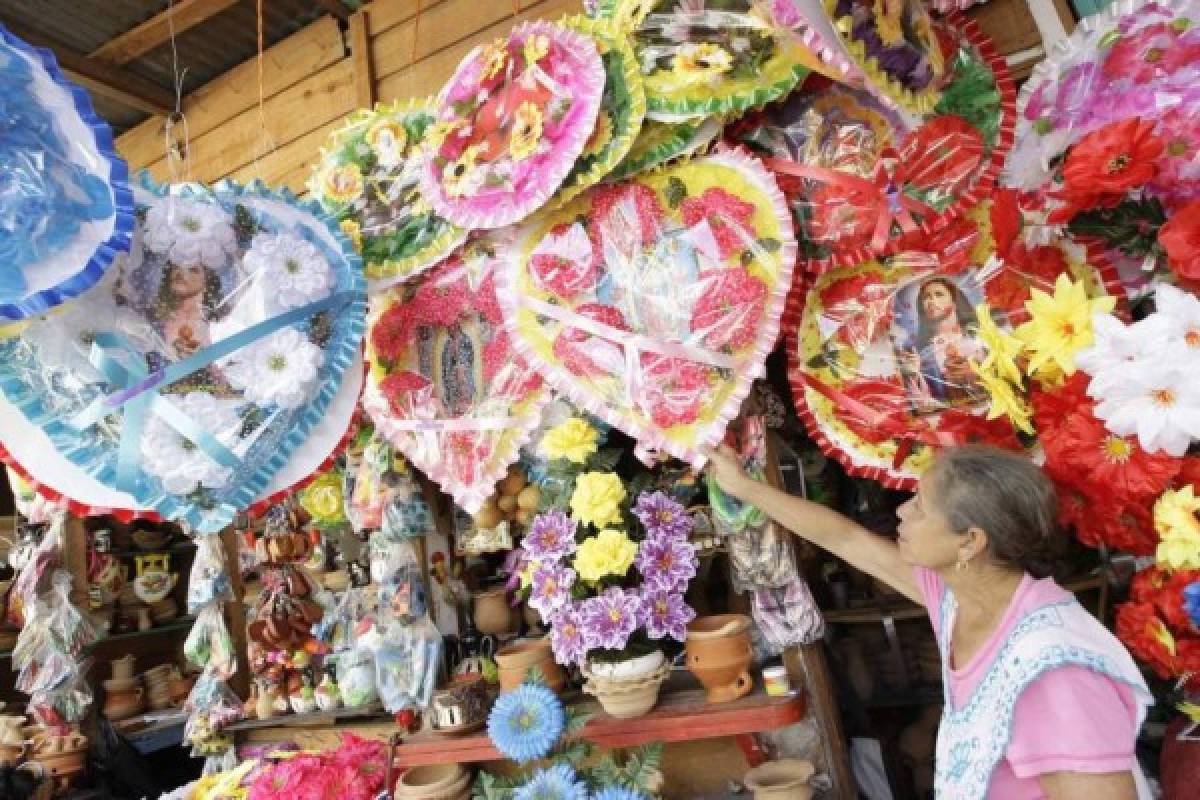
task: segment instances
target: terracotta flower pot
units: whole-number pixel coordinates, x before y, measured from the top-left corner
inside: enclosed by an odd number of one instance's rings
[[[784,759],[777,761],[767,762],[747,772],[744,779],[745,786],[753,792],[755,800],[810,800],[814,791],[807,785],[815,770],[811,762],[800,759]]]
[[[120,721],[136,715],[145,709],[145,691],[140,687],[135,687],[127,690],[108,692],[102,713],[111,721]]]
[[[566,683],[566,675],[560,666],[555,662],[549,640],[548,638],[519,640],[496,651],[495,659],[498,669],[501,693],[514,690],[524,682],[531,669],[536,669],[540,672],[548,687],[559,694],[564,688]]]
[[[697,618],[689,627],[685,644],[688,668],[706,689],[708,702],[713,703],[730,702],[746,695],[753,689],[753,680],[748,671],[753,656],[750,635],[751,620],[747,616],[730,614]]]
[[[473,614],[476,627],[481,634],[488,635],[499,635],[512,633],[517,626],[516,617],[513,609],[509,606],[506,595],[506,591],[502,588],[498,588],[474,595]]]

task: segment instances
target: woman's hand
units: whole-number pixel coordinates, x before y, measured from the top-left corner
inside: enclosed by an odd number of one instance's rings
[[[718,449],[706,448],[702,451],[709,462],[708,471],[714,478],[722,491],[740,500],[743,498],[747,486],[752,480],[744,471],[734,450],[725,444]]]

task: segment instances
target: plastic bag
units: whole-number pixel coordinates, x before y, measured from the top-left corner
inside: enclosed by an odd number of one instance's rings
[[[96,286],[60,312],[31,322],[16,336],[0,341],[0,376],[25,419],[51,436],[54,446],[101,484],[131,496],[139,509],[151,509],[203,532],[219,531],[253,500],[287,461],[313,447],[327,454],[341,437],[353,411],[331,402],[359,348],[366,290],[357,258],[332,221],[299,208],[290,197],[224,183],[211,191],[191,184],[153,192],[138,190],[139,224],[133,247]],[[346,422],[339,426],[325,418],[335,410]]]
[[[780,587],[757,588],[752,591],[752,615],[767,644],[777,652],[781,652],[787,648],[814,642],[824,637],[825,622],[806,582],[798,576]]]
[[[190,574],[187,595],[188,610],[190,614],[197,615],[205,606],[223,601],[230,601],[234,599],[232,583],[226,564],[224,548],[220,536],[213,534],[197,537],[197,549]]]
[[[87,718],[95,695],[86,675],[92,664],[91,660],[80,662],[60,654],[42,663],[40,672],[50,679],[29,688],[30,699],[28,705],[31,714],[38,723],[48,727],[79,724]]]
[[[184,644],[184,654],[189,663],[197,667],[203,667],[214,675],[226,680],[237,670],[237,661],[233,641],[226,625],[220,604],[211,604],[200,610]]]
[[[391,632],[385,644],[375,652],[376,678],[380,698],[387,710],[393,713],[408,709],[425,709],[428,705],[437,681],[443,638],[427,616],[420,622]]]
[[[225,682],[227,676],[215,668],[206,668],[201,674],[184,704],[184,710],[189,714],[183,737],[194,746],[193,755],[208,755],[211,750],[220,748],[222,742],[212,742],[213,738],[229,725],[241,719],[245,715],[242,703]]]
[[[364,647],[357,647],[337,654],[337,682],[346,708],[361,708],[377,701],[379,697],[376,680],[375,653]]]

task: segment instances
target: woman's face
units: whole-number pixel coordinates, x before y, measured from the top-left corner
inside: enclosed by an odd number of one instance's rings
[[[963,537],[950,528],[929,486],[929,482],[923,480],[919,485],[916,494],[897,509],[897,514],[900,520],[897,542],[901,556],[908,564],[934,570],[949,567],[957,563]]]
[[[932,282],[921,288],[920,299],[921,310],[928,319],[938,321],[943,320],[953,313],[955,306],[953,294],[949,288],[942,282]]]
[[[199,265],[184,267],[177,267],[173,270],[170,287],[172,294],[180,298],[192,297],[203,292],[205,285],[205,271],[203,266]]]

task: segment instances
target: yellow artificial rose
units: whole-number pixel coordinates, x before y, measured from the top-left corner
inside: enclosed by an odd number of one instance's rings
[[[587,472],[577,478],[570,504],[573,518],[579,522],[601,528],[621,522],[621,503],[625,500],[626,494],[625,488],[620,478],[613,473]]]
[[[734,63],[731,54],[718,45],[711,43],[688,43],[682,44],[672,61],[672,74],[686,84],[703,83],[713,80],[731,69]]]
[[[597,451],[599,435],[595,428],[582,419],[572,417],[546,433],[541,442],[540,449],[548,459],[564,459],[576,464],[582,464]]]
[[[321,181],[321,190],[324,196],[334,203],[347,204],[355,200],[362,194],[364,187],[364,182],[362,174],[358,166],[354,164],[346,164],[339,166],[333,167],[325,171]]]
[[[470,145],[464,149],[458,160],[447,167],[444,173],[443,181],[446,192],[450,197],[459,197],[472,194],[478,189],[482,179],[478,172],[477,161],[483,149],[482,145]]]
[[[987,354],[980,366],[980,371],[987,371],[1015,385],[1020,385],[1023,380],[1022,374],[1016,363],[1022,352],[1022,344],[1019,339],[996,325],[989,308],[986,304],[979,304],[975,310],[978,322],[978,337],[987,349]]]
[[[573,566],[580,579],[593,584],[605,577],[623,577],[633,564],[638,548],[624,532],[607,527],[596,535],[585,540],[580,544],[575,556]]]
[[[521,160],[535,153],[543,135],[543,116],[541,111],[535,103],[526,101],[516,108],[509,146],[510,155],[517,160]]]
[[[341,522],[344,518],[344,503],[341,477],[338,473],[328,472],[320,475],[300,492],[300,504],[313,518],[318,525],[328,526]]]
[[[1189,485],[1179,490],[1165,492],[1156,502],[1154,508],[1154,523],[1160,539],[1156,554],[1159,565],[1173,570],[1200,569],[1200,522],[1196,515],[1200,508],[1200,499],[1195,496],[1193,487]]]

